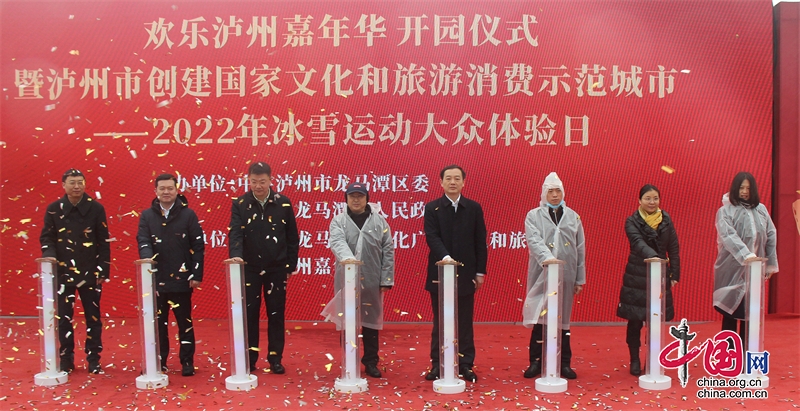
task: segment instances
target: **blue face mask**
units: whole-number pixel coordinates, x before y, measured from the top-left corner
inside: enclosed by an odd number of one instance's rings
[[[559,204],[555,205],[553,205],[549,203],[547,203],[547,206],[552,209],[557,209],[562,206],[564,202],[563,199],[562,200]]]

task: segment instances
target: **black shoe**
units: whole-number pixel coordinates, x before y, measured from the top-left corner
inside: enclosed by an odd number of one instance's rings
[[[89,361],[88,369],[89,373],[93,374],[97,374],[101,373],[101,366],[99,360],[91,360],[93,361]]]
[[[440,373],[438,365],[437,367],[433,367],[427,374],[425,377],[426,380],[431,381],[436,380],[440,378]]]
[[[193,364],[189,363],[182,365],[182,373],[181,371],[182,376],[191,376],[195,375],[195,370]]]
[[[74,369],[75,368],[73,359],[68,358],[61,358],[60,363],[60,369],[62,372],[71,373]]]
[[[533,378],[541,374],[541,362],[538,360],[534,360],[530,365],[528,369],[523,373],[524,378],[529,378],[527,379]]]
[[[573,369],[568,365],[564,365],[561,369],[561,377],[568,379],[576,379],[577,375]]]
[[[642,375],[641,374],[642,370],[641,369],[641,363],[639,359],[638,358],[633,360],[632,360],[630,364],[630,374],[636,376]]]
[[[272,363],[270,368],[272,373],[275,374],[285,374],[286,371],[284,367],[281,363],[277,362],[278,363]]]
[[[473,371],[471,367],[467,366],[461,366],[460,369],[460,375],[462,375],[465,381],[469,381],[475,383],[478,379],[476,375]]]
[[[381,372],[380,371],[377,366],[372,364],[369,364],[365,366],[365,373],[369,376],[375,378],[381,378],[382,376]]]

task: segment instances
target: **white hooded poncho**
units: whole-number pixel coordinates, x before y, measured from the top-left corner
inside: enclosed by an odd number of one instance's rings
[[[754,208],[748,208],[742,205],[735,206],[730,201],[727,193],[722,198],[723,205],[717,212],[716,220],[718,255],[714,268],[715,279],[714,286],[713,301],[715,306],[730,314],[734,312],[745,296],[746,268],[744,261],[749,257],[755,256],[767,258],[766,273],[778,273],[778,265],[776,253],[776,229],[764,205],[760,204]]]
[[[563,271],[562,320],[562,329],[569,330],[575,285],[584,285],[586,281],[585,276],[585,240],[580,216],[562,202],[563,215],[557,226],[549,215],[546,196],[549,189],[559,188],[564,192],[563,184],[555,172],[548,174],[543,185],[540,206],[529,211],[525,220],[526,238],[529,250],[529,259],[527,283],[527,293],[523,308],[523,325],[530,328],[535,324],[539,323],[544,306],[543,292],[547,275],[541,263],[546,260],[555,258],[564,261]]]
[[[350,259],[362,261],[361,269],[361,326],[379,330],[383,328],[383,301],[380,287],[394,285],[394,249],[392,233],[386,220],[380,213],[380,205],[369,203],[371,211],[369,216],[360,231],[346,211],[335,216],[331,221],[329,229],[329,246],[337,261],[334,279],[335,296],[326,306],[321,314],[329,321],[336,323],[338,331],[342,329],[342,319],[340,315],[344,310],[340,305],[340,294],[344,281],[344,266],[338,262]]]

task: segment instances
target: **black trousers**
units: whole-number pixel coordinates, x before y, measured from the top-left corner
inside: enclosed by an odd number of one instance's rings
[[[192,304],[191,299],[192,291],[179,293],[165,293],[159,292],[157,296],[159,347],[161,359],[161,365],[165,366],[169,355],[169,341],[170,341],[168,328],[169,318],[169,311],[172,310],[174,316],[178,327],[178,335],[180,343],[179,352],[179,358],[182,365],[193,365],[193,359],[195,352],[195,338],[191,313]]]
[[[715,306],[715,309],[722,314],[722,331],[727,330],[735,332],[737,331],[737,324],[738,322],[739,333],[744,350],[747,346],[746,340],[747,332],[747,322],[745,319],[745,305],[743,300],[731,315]]]
[[[87,362],[99,361],[102,350],[102,326],[100,308],[100,301],[102,285],[90,284],[86,283],[82,287],[66,286],[58,297],[58,330],[60,346],[60,357],[74,362],[74,329],[72,324],[74,312],[74,307],[76,295],[80,296],[85,315],[86,329],[85,353],[87,354]]]
[[[626,332],[626,342],[628,346],[630,351],[636,350],[638,351],[641,346],[641,331],[644,325],[644,321],[638,320],[628,320]]]
[[[458,296],[458,316],[457,320],[458,328],[459,362],[460,366],[472,367],[474,363],[476,351],[475,351],[473,326],[474,294],[463,296]],[[439,368],[441,346],[439,340],[439,309],[438,292],[430,292],[431,302],[433,313],[433,327],[431,339],[431,358],[433,370]]]
[[[379,331],[375,329],[364,327],[362,327],[362,342],[364,350],[364,353],[361,361],[363,365],[377,365],[379,360],[378,352],[379,348]]]
[[[260,270],[252,270],[245,267],[245,277],[246,311],[248,332],[249,360],[251,369],[253,369],[259,357],[260,325],[260,315],[262,298],[265,302],[268,321],[268,352],[267,359],[270,364],[281,363],[285,342],[285,321],[286,287],[287,275],[284,273],[260,275]]]
[[[535,324],[532,330],[529,349],[529,359],[531,363],[542,358],[542,354],[543,329],[543,324]],[[572,355],[570,338],[571,336],[570,330],[561,329],[561,366],[570,366]]]

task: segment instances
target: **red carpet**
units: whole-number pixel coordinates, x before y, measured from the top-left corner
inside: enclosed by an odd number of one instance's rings
[[[640,410],[787,410],[800,408],[797,373],[800,362],[797,345],[800,334],[800,317],[792,315],[769,315],[766,324],[766,349],[770,351],[768,399],[733,400],[698,399],[696,380],[706,374],[699,359],[691,363],[689,385],[681,389],[675,370],[666,371],[673,378],[672,388],[662,391],[648,391],[639,388],[637,379],[628,373],[628,357],[622,324],[572,326],[573,365],[579,379],[570,381],[568,392],[560,394],[543,394],[534,390],[534,380],[522,379],[522,371],[528,366],[527,351],[530,331],[519,325],[503,324],[476,324],[477,360],[475,370],[479,378],[477,384],[467,383],[467,392],[456,395],[436,394],[424,376],[428,363],[430,324],[388,324],[381,335],[382,380],[369,379],[369,392],[349,395],[331,391],[340,370],[335,360],[328,372],[326,353],[340,357],[339,338],[332,325],[324,323],[292,323],[288,325],[285,357],[286,375],[274,375],[258,370],[259,386],[250,392],[230,392],[225,389],[224,378],[230,375],[227,322],[218,320],[196,320],[195,329],[199,340],[196,358],[197,376],[184,377],[174,371],[170,372],[170,386],[154,391],[136,390],[135,379],[139,374],[140,348],[137,343],[139,332],[136,319],[105,319],[103,364],[104,375],[88,375],[83,355],[76,355],[77,367],[66,384],[51,389],[33,385],[33,375],[39,371],[39,343],[36,318],[2,318],[0,408],[4,410],[114,409],[163,410],[193,409],[204,410],[344,410],[418,410],[422,409],[463,410],[479,409],[488,410]],[[700,341],[713,336],[719,329],[719,323],[690,324]],[[81,324],[75,340],[83,340],[85,333]],[[170,366],[178,369],[177,355],[170,358]]]

